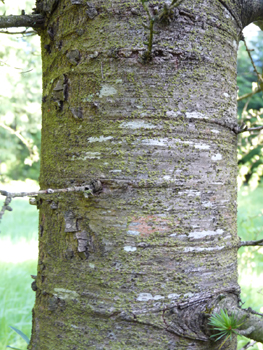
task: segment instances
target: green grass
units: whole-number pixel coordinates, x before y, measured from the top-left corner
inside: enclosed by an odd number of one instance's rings
[[[244,247],[239,250],[238,256],[239,258],[239,281],[242,291],[241,298],[244,303],[243,307],[246,308],[250,307],[259,312],[263,313],[263,272],[263,247]],[[243,241],[263,239],[263,186],[261,185],[251,192],[245,186],[240,190],[238,200],[238,233]],[[246,344],[249,340],[243,337],[239,339],[238,347],[239,349]],[[248,349],[252,350],[263,350],[263,345],[259,343]]]
[[[13,208],[13,212],[6,212],[0,225],[0,331],[0,350],[6,349],[6,344],[26,350],[26,343],[8,326],[13,326],[19,329],[29,337],[31,334],[31,312],[34,302],[35,295],[30,286],[33,281],[29,275],[36,274],[36,269],[37,261],[33,260],[15,263],[9,263],[14,259],[23,261],[29,256],[33,249],[36,250],[36,246],[38,222],[38,213],[36,207],[29,205],[28,200],[19,198],[13,200],[11,204]],[[263,248],[246,247],[239,250],[239,266],[240,282],[242,290],[242,300],[245,302],[244,307],[251,307],[259,312],[263,312],[263,280],[262,276],[263,264]],[[263,187],[262,185],[248,195],[245,187],[240,191],[238,202],[238,228],[239,236],[244,240],[253,240],[263,238],[263,200]],[[239,349],[249,341],[244,338],[240,338],[238,345]],[[252,350],[263,350],[263,346],[260,343],[250,348]],[[21,255],[21,260],[17,259],[20,251],[26,253]],[[5,199],[0,196],[0,207]],[[1,254],[1,246],[4,248]],[[28,248],[28,252],[24,251]]]
[[[22,349],[26,349],[26,345],[22,338],[17,335],[9,326],[13,326],[20,330],[30,338],[31,332],[31,325],[32,317],[31,313],[35,298],[35,294],[31,288],[32,279],[30,275],[32,274],[36,274],[36,261],[26,261],[26,262],[14,264],[0,262],[0,293],[1,297],[0,308],[0,350],[5,350],[7,345],[17,347]]]
[[[37,207],[29,204],[28,198],[14,198],[10,205],[13,210],[12,212],[6,211],[1,221],[0,228],[0,239],[6,238],[10,238],[13,243],[17,243],[22,239],[28,241],[32,240],[37,240],[38,220],[38,214]],[[0,196],[0,207],[2,207],[5,197]]]
[[[29,205],[27,198],[18,198],[11,201],[12,212],[5,212],[0,225],[0,350],[5,350],[7,345],[23,349],[26,349],[26,344],[23,339],[12,330],[9,326],[14,326],[30,337],[32,317],[31,312],[34,304],[35,294],[30,287],[33,280],[30,275],[36,274],[37,264],[36,258],[33,260],[27,260],[28,257],[32,256],[36,257],[37,245],[38,217],[38,212],[35,206]],[[0,197],[0,205],[1,207],[5,197]],[[24,262],[11,263],[12,260]]]

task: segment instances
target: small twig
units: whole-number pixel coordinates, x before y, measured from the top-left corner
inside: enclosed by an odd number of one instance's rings
[[[0,222],[6,210],[11,211],[12,211],[12,209],[9,205],[12,199],[12,198],[19,197],[35,197],[39,195],[48,194],[60,193],[73,192],[83,192],[85,198],[89,198],[89,195],[93,195],[95,192],[99,192],[102,188],[102,183],[98,180],[92,180],[89,185],[80,186],[76,186],[62,189],[50,189],[31,192],[8,192],[4,190],[0,190],[1,195],[6,197],[4,204],[0,213]],[[29,202],[33,205],[37,205],[37,202],[36,198],[30,198]]]
[[[9,205],[11,202],[12,198],[9,196],[7,196],[5,200],[1,210],[0,213],[0,222],[3,216],[5,211],[12,211],[12,209]]]
[[[251,131],[259,131],[263,129],[263,126],[248,128],[246,125],[245,127],[240,129],[237,133],[238,134],[248,131],[250,132]]]
[[[243,330],[239,330],[238,328],[237,332],[239,335],[246,336],[250,335],[254,330],[255,332],[255,328],[254,326],[250,326],[249,328]]]
[[[19,138],[22,143],[27,147],[31,157],[34,155],[34,152],[29,141],[24,138],[19,132],[20,131],[16,131],[10,127],[1,122],[0,123],[0,127],[1,127],[8,131],[12,134]]]
[[[0,28],[23,27],[26,27],[39,28],[44,26],[45,18],[40,14],[32,14],[30,15],[18,15],[0,16]]]
[[[245,246],[263,246],[263,239],[259,240],[253,241],[241,241],[238,246],[240,247],[238,248]]]
[[[263,316],[263,314],[255,311],[251,308],[249,307],[250,308],[246,309],[249,313],[261,316],[262,318]]]
[[[9,192],[2,190],[0,190],[0,194],[9,198],[22,197],[32,197],[37,196],[43,194],[63,193],[68,192],[83,192],[91,190],[92,189],[88,186],[80,186],[78,187],[74,187],[62,189],[50,189],[37,191],[29,192]]]
[[[241,116],[243,119],[243,116],[247,110],[249,103],[251,99],[250,97],[246,102],[243,108]]]
[[[59,189],[49,189],[30,192],[8,192],[4,190],[0,190],[0,195],[12,198],[19,197],[34,197],[43,194],[63,193],[70,192],[82,192],[92,194],[95,192],[99,192],[102,188],[102,183],[98,180],[92,180],[89,185],[80,186],[76,186],[67,188]]]
[[[238,102],[244,99],[251,97],[261,91],[262,91],[261,87],[257,87],[257,89],[256,89],[250,93],[245,94],[237,98],[237,102]]]
[[[148,49],[143,55],[143,60],[147,61],[151,60],[152,56],[153,38],[153,34],[157,32],[154,31],[154,23],[158,20],[162,20],[167,16],[169,17],[172,13],[172,9],[180,5],[184,0],[173,0],[170,6],[168,6],[165,4],[163,8],[154,16],[152,16],[152,15],[149,8],[145,3],[149,1],[141,0],[142,5],[148,16],[149,21],[148,25],[144,25],[144,27],[150,31],[149,36],[148,42],[144,42],[145,45],[147,45]]]
[[[4,31],[0,31],[0,34],[9,34],[13,35],[17,34],[15,35],[20,34],[37,34],[37,32],[35,31],[25,31],[27,30],[20,32],[14,32]]]
[[[255,72],[257,76],[259,81],[261,82],[259,83],[263,83],[263,79],[261,75],[258,71],[256,67],[253,59],[251,55],[251,50],[249,50],[249,49],[246,42],[245,38],[243,36],[244,45],[245,43],[246,50],[248,54],[252,64]]]
[[[251,347],[257,343],[256,341],[251,341],[253,342],[248,342],[245,346],[240,349],[241,350],[246,350]]]

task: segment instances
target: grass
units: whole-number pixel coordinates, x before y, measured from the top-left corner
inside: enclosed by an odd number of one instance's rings
[[[26,345],[22,338],[17,335],[9,326],[13,326],[20,330],[30,338],[31,332],[31,325],[32,317],[31,313],[35,298],[35,294],[31,288],[32,279],[30,275],[32,274],[36,274],[36,261],[24,261],[26,262],[13,264],[12,263],[0,262],[0,268],[1,272],[0,277],[0,293],[1,297],[0,312],[0,349],[5,350],[7,345],[8,345],[23,349],[26,349]]]
[[[263,263],[263,247],[244,247],[239,250],[238,256],[239,268],[239,282],[242,291],[241,298],[244,303],[243,307],[246,308],[250,307],[259,312],[263,313],[263,281],[262,277]],[[261,185],[251,192],[245,186],[240,190],[238,200],[238,233],[242,240],[254,240],[263,239],[263,204],[262,200],[263,196],[263,186]],[[239,337],[238,350],[250,340],[244,337],[240,338]],[[263,350],[263,344],[258,343],[248,349],[252,350]]]
[[[0,350],[6,349],[6,345],[12,346],[26,350],[26,343],[8,326],[13,326],[19,329],[29,337],[31,333],[31,312],[34,302],[35,294],[31,289],[32,278],[29,276],[36,273],[38,214],[36,207],[28,204],[28,200],[17,198],[12,201],[13,212],[6,212],[0,226],[0,331]],[[263,259],[263,248],[246,247],[239,250],[239,271],[240,277],[239,281],[242,289],[242,300],[245,302],[244,307],[251,307],[259,312],[263,312],[263,281],[262,277]],[[238,228],[239,236],[244,240],[251,240],[263,238],[263,233],[261,229],[263,226],[263,206],[262,202],[263,194],[263,185],[249,193],[245,187],[240,191],[238,201]],[[249,341],[243,337],[239,339],[238,346],[239,349]],[[249,350],[263,350],[262,344],[257,344]],[[2,205],[4,198],[0,196],[0,206]]]
[[[7,345],[23,349],[26,349],[26,344],[23,339],[12,330],[9,326],[14,326],[30,337],[32,317],[31,312],[34,304],[35,294],[31,288],[32,279],[30,274],[36,274],[37,266],[37,242],[38,220],[38,213],[36,207],[29,205],[27,198],[16,198],[11,202],[12,212],[5,212],[0,227],[0,319],[0,350],[5,350]],[[0,205],[1,207],[5,197],[0,197]]]

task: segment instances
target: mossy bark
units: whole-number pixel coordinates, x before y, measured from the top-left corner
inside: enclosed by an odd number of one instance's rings
[[[142,349],[213,350],[219,345],[210,341],[205,315],[209,307],[225,297],[238,304],[237,264],[236,257],[238,242],[236,222],[236,55],[241,29],[241,16],[232,1],[227,7],[219,0],[186,0],[165,23],[156,23],[151,61],[143,62],[143,53],[148,49],[144,43],[149,35],[143,24],[148,18],[138,0],[76,1],[63,0],[46,2],[38,1],[38,7],[47,17],[47,28],[41,31],[43,63],[43,123],[40,185],[42,189],[81,186],[98,179],[102,184],[103,190],[86,199],[80,192],[39,196],[40,218],[39,249],[36,301],[33,312],[33,329],[29,350]],[[164,1],[151,1],[149,10],[156,11],[163,6]],[[236,339],[225,344],[225,349],[236,350]]]

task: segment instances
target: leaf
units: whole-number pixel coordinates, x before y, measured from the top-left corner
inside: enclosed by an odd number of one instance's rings
[[[23,332],[12,326],[9,327],[13,330],[25,340],[28,345],[30,341],[29,339]]]
[[[149,0],[141,0],[142,5],[143,4],[147,2],[149,2]]]
[[[17,350],[23,350],[21,349],[12,347],[8,345],[5,347]]]

